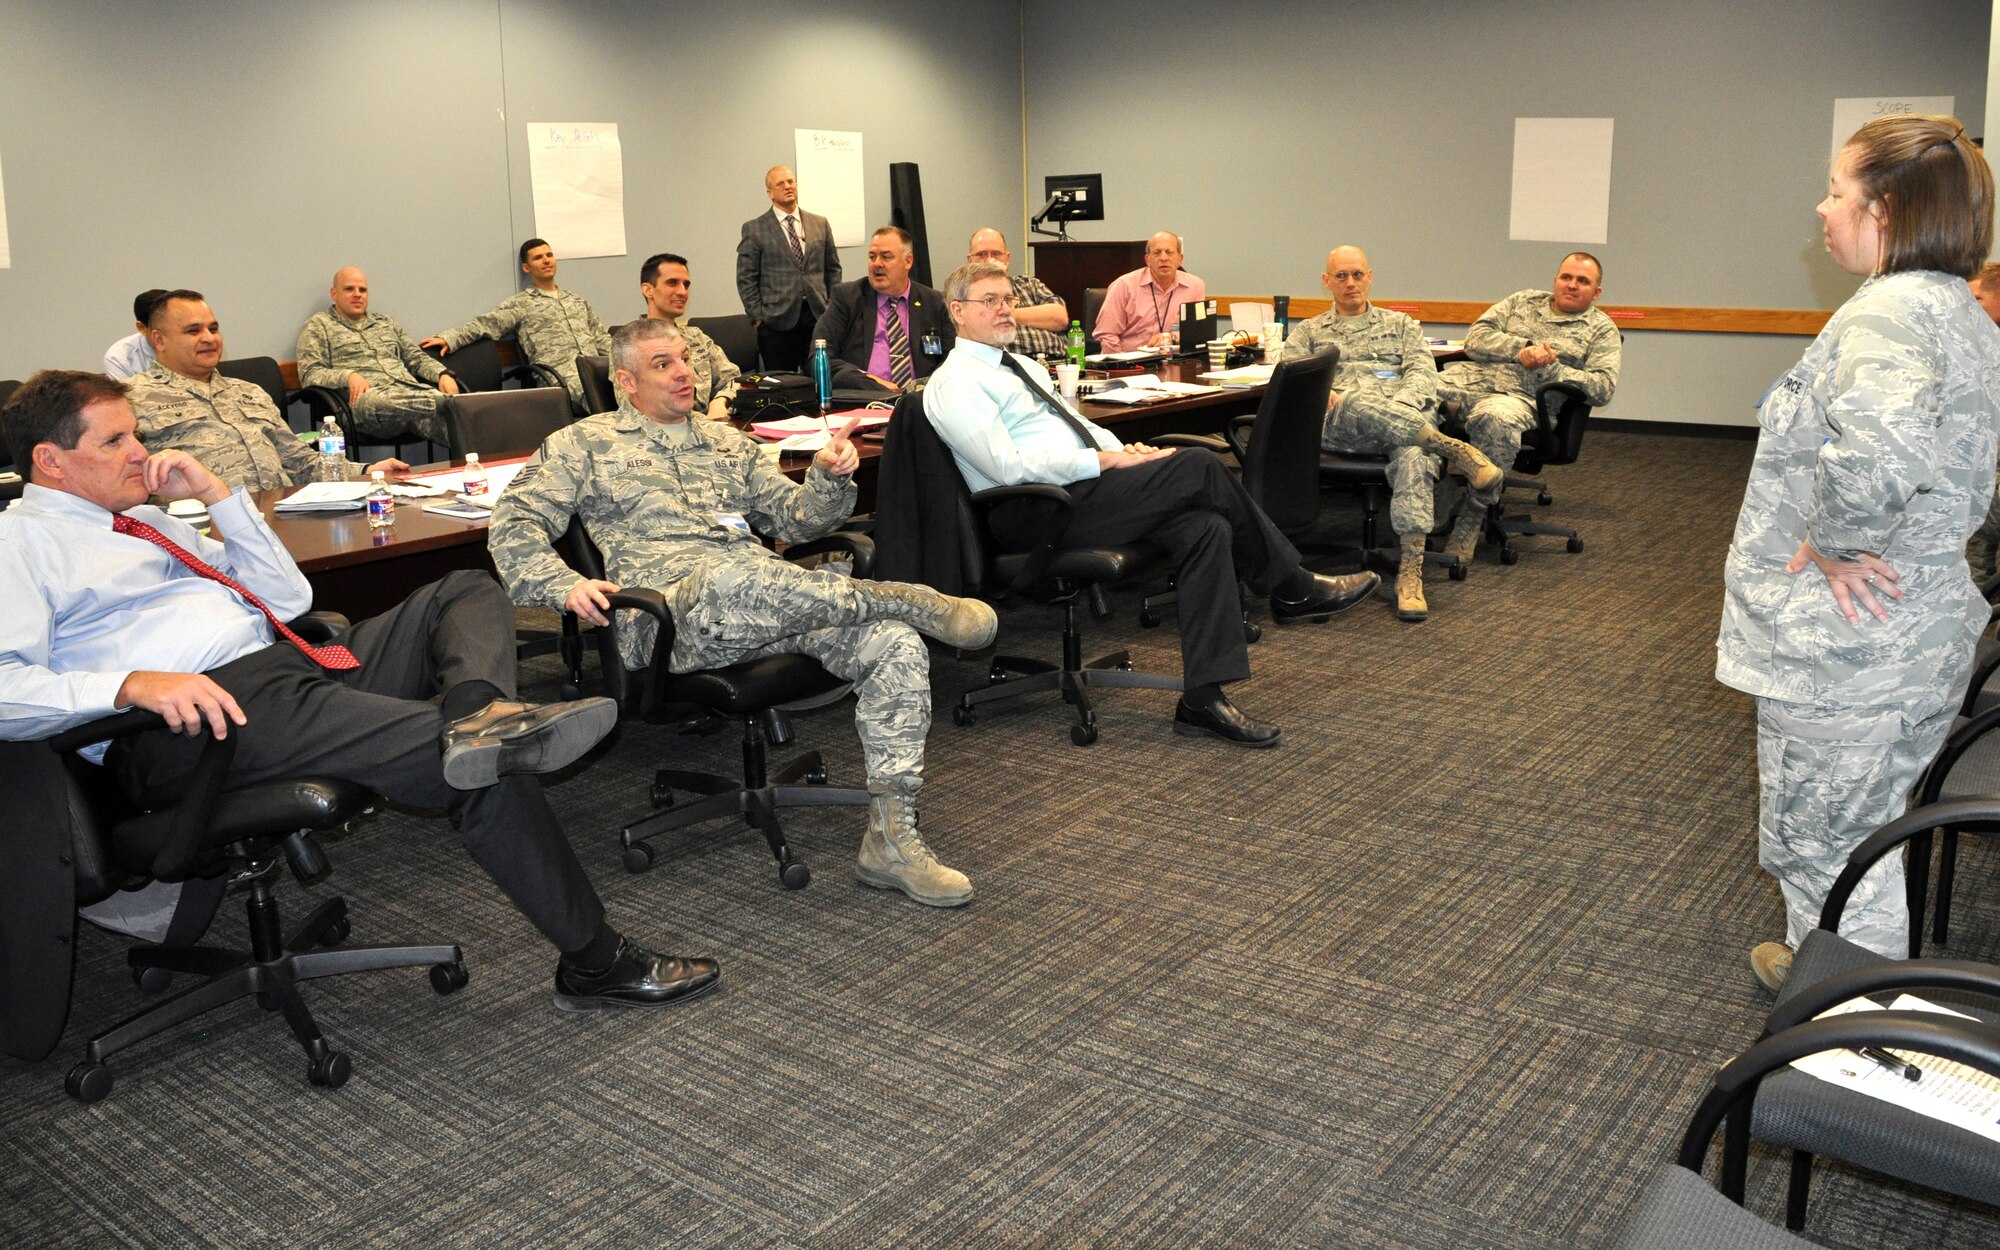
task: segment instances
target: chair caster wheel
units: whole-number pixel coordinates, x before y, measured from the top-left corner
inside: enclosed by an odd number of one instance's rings
[[[952,718],[955,725],[962,727],[968,727],[974,724],[976,720],[976,714],[973,708],[964,706],[958,706],[953,709]]]
[[[1162,615],[1155,609],[1148,607],[1141,609],[1138,615],[1139,623],[1146,628],[1155,628],[1162,623]]]
[[[825,769],[823,767],[813,769],[804,774],[803,780],[809,785],[823,786],[829,784],[829,776]]]
[[[135,985],[143,992],[149,994],[158,994],[168,989],[173,980],[172,973],[165,969],[154,967],[134,967],[131,972]]]
[[[68,1095],[79,1102],[86,1104],[95,1103],[109,1094],[114,1082],[114,1074],[107,1064],[85,1061],[77,1064],[68,1073],[65,1080],[65,1090]]]
[[[346,941],[351,934],[351,920],[344,915],[328,928],[319,941],[320,946],[326,948],[337,947]]]
[[[1094,744],[1098,738],[1098,728],[1094,723],[1078,724],[1072,727],[1070,733],[1073,744],[1080,747]]]
[[[649,798],[652,805],[655,809],[667,808],[673,806],[673,793],[671,788],[663,783],[656,782],[649,789]]]
[[[433,991],[440,996],[447,996],[461,989],[468,983],[469,975],[462,961],[432,965],[428,974]]]
[[[1134,665],[1130,659],[1125,659],[1113,666],[1115,671],[1126,672],[1130,672],[1134,671]]]
[[[811,882],[811,872],[809,866],[804,863],[795,861],[786,861],[780,865],[779,872],[780,881],[785,889],[794,891],[803,889]]]
[[[1501,550],[1500,559],[1502,564],[1510,566],[1517,564],[1520,557],[1518,551],[1509,548]]]
[[[581,688],[579,683],[572,681],[563,681],[559,687],[559,692],[562,699],[566,701],[578,700],[581,696]]]
[[[1537,494],[1537,504],[1544,507],[1549,506],[1554,502],[1552,494],[1548,490],[1543,490]]]
[[[1448,575],[1450,580],[1457,581],[1465,581],[1469,573],[1469,566],[1463,561],[1455,563],[1450,567]]]
[[[1572,554],[1581,553],[1584,549],[1584,545],[1583,540],[1579,537],[1572,537],[1567,541],[1566,548],[1568,552]]]
[[[329,1050],[309,1060],[308,1077],[312,1084],[331,1089],[343,1086],[351,1075],[352,1063],[344,1053]]]
[[[623,855],[623,865],[629,873],[638,874],[648,871],[654,863],[655,853],[648,843],[635,843],[625,848]]]
[[[997,663],[989,667],[987,678],[989,685],[999,685],[1004,684],[1010,679],[1010,675],[1006,669]]]
[[[1260,641],[1263,634],[1262,626],[1253,622],[1244,622],[1244,636],[1247,644],[1254,644]]]

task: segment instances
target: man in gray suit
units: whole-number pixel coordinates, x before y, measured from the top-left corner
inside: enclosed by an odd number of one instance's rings
[[[763,367],[768,370],[796,371],[806,359],[815,322],[827,305],[830,289],[842,281],[841,267],[827,218],[799,210],[797,178],[789,167],[778,165],[767,171],[765,184],[773,209],[744,223],[738,249],[737,285],[745,312],[756,324]]]

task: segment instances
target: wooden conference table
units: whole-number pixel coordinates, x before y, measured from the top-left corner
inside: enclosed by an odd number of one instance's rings
[[[255,492],[254,499],[315,589],[315,607],[361,619],[392,608],[415,589],[459,568],[493,569],[486,549],[486,522],[457,519],[424,511],[421,500],[400,501],[394,527],[371,531],[364,511],[279,516],[273,509],[291,488]],[[1265,388],[1256,385],[1130,407],[1084,402],[1081,410],[1094,422],[1116,432],[1125,441],[1142,441],[1164,433],[1217,433],[1232,415],[1255,410]],[[871,508],[880,443],[860,440],[861,465],[856,474],[861,512]],[[1154,369],[1165,379],[1191,381],[1208,366],[1189,358]],[[810,464],[809,455],[786,456],[783,468],[794,477],[802,475]],[[488,463],[504,463],[509,457],[486,457]],[[451,466],[428,466],[438,472]]]

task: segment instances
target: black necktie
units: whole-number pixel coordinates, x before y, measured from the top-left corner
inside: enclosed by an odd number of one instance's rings
[[[1021,379],[1043,404],[1051,410],[1077,435],[1083,447],[1090,449],[1100,449],[1084,423],[1042,385],[1035,373],[1026,369],[1014,355],[1002,349],[1002,360],[1005,366]]]

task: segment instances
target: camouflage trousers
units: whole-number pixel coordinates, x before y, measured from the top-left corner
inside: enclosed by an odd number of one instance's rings
[[[443,419],[437,408],[444,394],[433,388],[416,388],[376,381],[358,399],[350,402],[354,427],[358,433],[378,438],[401,434],[407,429],[414,429],[420,437],[444,447],[447,442]]]
[[[1786,903],[1788,944],[1795,949],[1818,923],[1826,895],[1854,848],[1867,836],[1904,813],[1910,792],[1941,746],[1953,723],[1957,699],[1863,707],[1836,704],[1794,703],[1759,697],[1757,703],[1759,792],[1759,863],[1778,879]],[[1840,935],[1878,954],[1897,959],[1908,955],[1909,923],[1902,858],[1893,854],[1876,863],[1847,901],[1839,924]]]
[[[1974,531],[1967,542],[1966,555],[1973,580],[1983,582],[1996,573],[1996,551],[2000,551],[2000,490],[1996,492],[1983,521]]]
[[[913,795],[919,788],[931,711],[928,653],[921,636],[906,623],[871,619],[850,577],[822,568],[808,569],[784,560],[759,558],[713,562],[688,574],[664,593],[677,623],[670,668],[684,673],[781,653],[806,654],[855,687],[857,732],[863,747],[870,791]]]
[[[1391,526],[1396,534],[1426,534],[1435,528],[1435,490],[1443,469],[1441,458],[1417,445],[1432,424],[1421,411],[1377,391],[1347,392],[1325,418],[1321,445],[1328,451],[1388,456]]]
[[[1466,440],[1504,471],[1511,471],[1521,449],[1523,433],[1536,425],[1537,416],[1532,399],[1511,395],[1487,394],[1474,401],[1465,415]],[[1467,492],[1473,504],[1489,506],[1500,500],[1504,487],[1504,479],[1484,492]]]

